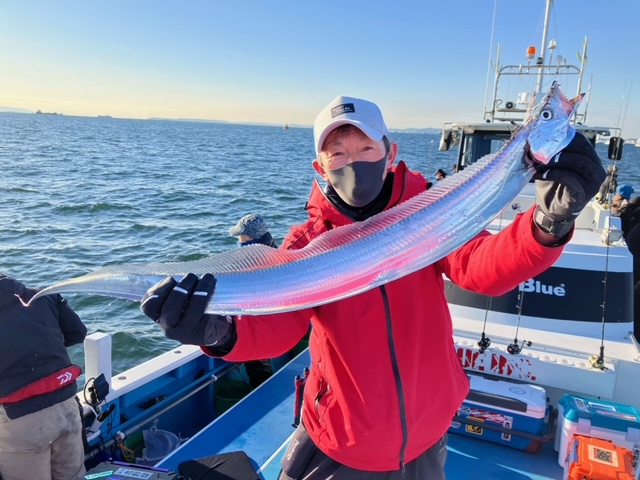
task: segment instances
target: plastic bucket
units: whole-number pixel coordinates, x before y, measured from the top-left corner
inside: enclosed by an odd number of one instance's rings
[[[142,457],[137,459],[138,462],[147,465],[154,465],[159,462],[173,451],[179,445],[180,441],[178,437],[172,432],[165,430],[157,429],[154,425],[151,429],[143,431],[144,443],[145,446]]]
[[[251,392],[252,388],[250,385],[244,382],[233,380],[220,380],[214,384],[215,391],[214,394],[214,406],[218,414],[221,414],[233,406],[245,396]]]

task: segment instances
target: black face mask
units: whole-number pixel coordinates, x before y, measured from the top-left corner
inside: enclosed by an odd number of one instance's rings
[[[368,204],[376,198],[381,191],[384,183],[384,179],[383,175],[387,166],[387,154],[381,160],[374,162],[367,162],[359,161],[353,162],[339,169],[326,171],[330,183],[341,199],[347,204],[354,207],[362,207]]]

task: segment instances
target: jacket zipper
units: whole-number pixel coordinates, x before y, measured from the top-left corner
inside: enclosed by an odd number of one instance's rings
[[[325,381],[325,379],[321,377],[321,382],[320,387],[316,395],[314,402],[315,409],[316,413],[319,423],[322,423],[322,419],[320,415],[319,410],[320,402],[325,395],[329,392],[330,387]]]
[[[398,398],[399,403],[401,427],[402,427],[402,442],[399,455],[400,463],[400,468],[402,472],[402,476],[406,477],[406,471],[404,459],[405,452],[408,439],[408,432],[406,416],[404,393],[401,380],[393,335],[390,308],[387,294],[384,284],[380,288],[383,299],[388,337],[388,343]]]

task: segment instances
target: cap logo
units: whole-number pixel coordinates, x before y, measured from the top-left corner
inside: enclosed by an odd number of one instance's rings
[[[334,118],[340,115],[346,114],[349,113],[353,113],[355,112],[355,108],[353,103],[345,103],[347,104],[342,104],[332,108],[331,110],[331,114],[332,118]]]

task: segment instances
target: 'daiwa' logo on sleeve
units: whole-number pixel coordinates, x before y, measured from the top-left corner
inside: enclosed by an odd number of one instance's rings
[[[555,296],[560,297],[564,297],[566,294],[565,284],[561,284],[557,286],[549,285],[544,284],[538,280],[531,278],[524,282],[519,284],[519,291],[524,292],[528,292],[537,293]]]

